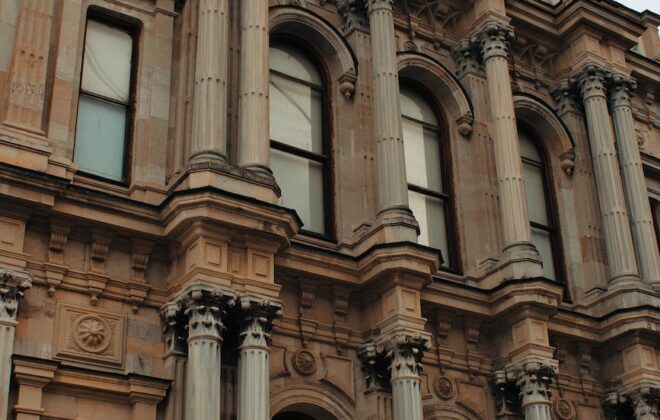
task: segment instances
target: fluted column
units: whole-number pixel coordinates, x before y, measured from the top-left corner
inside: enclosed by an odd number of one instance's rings
[[[551,399],[550,385],[556,369],[554,366],[535,361],[523,363],[518,373],[517,384],[520,390],[521,404],[525,420],[552,420]]]
[[[187,332],[187,359],[185,394],[185,418],[200,420],[219,420],[221,413],[221,354],[223,319],[226,310],[235,305],[235,295],[231,290],[201,283],[196,283],[186,287],[173,301],[166,304],[160,310],[166,324],[169,351],[177,347],[177,335],[175,331],[178,325],[184,324]]]
[[[608,111],[606,94],[605,81],[608,72],[599,66],[590,64],[581,69],[575,76],[580,89],[585,110],[589,135],[591,151],[605,239],[606,251],[610,273],[610,282],[631,280],[635,281],[639,280],[630,227],[628,218],[614,142],[612,127]]]
[[[471,39],[480,45],[487,80],[488,96],[490,107],[498,184],[499,201],[504,251],[512,256],[520,256],[520,252],[538,254],[531,242],[531,231],[524,186],[518,136],[508,64],[508,43],[513,37],[513,30],[507,25],[496,22],[488,22],[481,27]]]
[[[252,297],[242,297],[240,302],[243,319],[243,325],[240,337],[238,377],[238,420],[270,420],[270,408],[269,395],[270,391],[269,374],[269,345],[270,337],[269,332],[273,318],[281,314],[281,303],[276,301],[269,301]]]
[[[615,135],[622,175],[625,195],[628,206],[632,236],[637,254],[637,261],[639,265],[639,271],[644,281],[653,283],[660,282],[660,269],[658,249],[644,175],[636,138],[630,100],[631,92],[635,89],[636,85],[632,79],[616,74],[612,79],[609,92],[612,118],[614,123]]]
[[[196,53],[193,119],[191,153],[190,158],[192,164],[212,160],[225,160],[226,153],[227,88],[228,66],[228,2],[223,0],[199,0],[198,19],[198,33]]]
[[[421,371],[421,360],[423,351],[428,347],[428,342],[429,341],[399,337],[394,340],[389,356],[391,357],[391,378],[393,409],[393,420],[422,420],[423,416],[421,396],[421,380],[419,375]]]
[[[31,278],[26,274],[0,269],[0,420],[6,420],[6,416],[8,411],[8,399],[11,374],[11,360],[13,352],[14,339],[17,323],[16,319],[19,299],[23,296],[23,292],[27,289],[31,287]]]
[[[245,0],[241,2],[241,41],[239,95],[239,165],[272,176],[269,166],[269,150],[270,146],[269,129],[269,44],[268,21],[268,2],[263,0]]]
[[[408,195],[399,100],[399,87],[393,17],[393,0],[366,0],[367,4],[371,37],[371,49],[373,80],[373,107],[377,153],[379,208],[381,213],[391,210],[403,209],[408,211]]]

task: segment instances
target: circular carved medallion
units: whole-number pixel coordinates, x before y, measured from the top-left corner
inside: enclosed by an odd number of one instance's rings
[[[559,398],[561,399],[556,400],[554,404],[554,410],[558,418],[562,420],[571,420],[575,418],[575,411],[573,405],[567,400],[563,398]]]
[[[73,337],[77,345],[83,350],[92,353],[101,353],[107,349],[110,343],[111,328],[107,321],[100,317],[95,315],[84,315],[76,318],[73,328]]]
[[[296,352],[293,356],[293,366],[298,373],[305,376],[308,376],[312,374],[316,371],[316,361],[314,356],[311,352],[307,350],[301,349]]]
[[[451,398],[454,394],[454,390],[453,386],[451,382],[448,378],[443,376],[444,377],[436,377],[434,384],[434,389],[437,396],[441,398],[446,400]]]

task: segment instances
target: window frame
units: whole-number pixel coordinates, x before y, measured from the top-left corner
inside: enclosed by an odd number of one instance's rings
[[[567,276],[565,269],[565,263],[563,251],[556,191],[554,185],[552,168],[550,156],[541,136],[526,122],[518,120],[517,125],[518,133],[523,132],[535,146],[541,157],[542,163],[532,161],[521,156],[521,165],[526,163],[541,168],[542,178],[547,216],[551,226],[546,226],[539,223],[530,221],[530,229],[532,228],[543,230],[549,233],[554,260],[553,262],[556,276],[556,281],[565,285]],[[569,293],[566,287],[564,287],[564,300],[570,300]]]
[[[124,149],[122,167],[122,180],[117,180],[109,178],[80,169],[77,173],[85,177],[121,186],[127,187],[131,181],[131,165],[133,154],[134,130],[135,126],[138,64],[139,55],[140,25],[129,21],[133,18],[93,5],[89,5],[85,19],[83,42],[81,54],[78,93],[76,101],[76,124],[74,134],[74,145],[71,158],[75,157],[75,150],[78,138],[77,124],[80,105],[80,97],[85,96],[114,105],[126,107],[126,122],[124,130]],[[87,41],[88,25],[89,21],[94,21],[125,33],[131,37],[132,45],[130,69],[129,96],[126,103],[94,93],[85,91],[82,86],[86,45]]]
[[[301,234],[330,242],[336,242],[336,219],[334,193],[334,167],[332,134],[331,91],[331,79],[327,68],[311,46],[297,37],[286,34],[276,34],[271,36],[269,48],[283,45],[297,50],[311,61],[321,78],[322,87],[272,69],[269,65],[269,90],[271,72],[287,80],[307,86],[320,93],[321,101],[321,138],[323,155],[316,153],[274,140],[270,136],[270,127],[269,130],[269,147],[276,150],[322,164],[323,184],[324,233],[317,232],[303,228],[299,229]]]
[[[421,194],[441,200],[445,208],[445,227],[447,234],[447,250],[449,255],[443,255],[445,265],[440,266],[440,270],[457,274],[461,274],[462,261],[460,254],[460,245],[457,227],[458,223],[455,207],[455,192],[449,131],[447,120],[435,95],[422,83],[414,79],[400,76],[399,85],[399,95],[403,88],[413,91],[423,98],[431,107],[438,122],[437,127],[411,117],[404,116],[400,111],[400,118],[420,124],[425,128],[430,129],[436,133],[439,144],[439,152],[438,161],[441,165],[442,189],[441,193],[410,183],[406,180],[408,189]]]

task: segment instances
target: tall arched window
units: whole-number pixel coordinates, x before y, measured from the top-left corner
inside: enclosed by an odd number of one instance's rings
[[[548,196],[548,187],[543,156],[528,130],[518,130],[523,170],[523,177],[526,193],[526,198],[532,233],[532,241],[542,257],[543,263],[543,276],[557,281],[556,260],[555,262],[556,250],[555,227],[553,221],[552,213]]]
[[[450,240],[448,231],[449,209],[449,196],[447,182],[447,174],[442,161],[442,145],[440,139],[441,132],[438,118],[431,104],[416,90],[404,85],[400,89],[400,103],[402,119],[405,158],[408,187],[409,205],[420,225],[419,243],[436,248],[441,250],[444,260],[444,266],[451,266],[453,258],[449,245]]]
[[[325,191],[328,167],[328,153],[324,140],[324,80],[313,61],[299,49],[283,43],[274,43],[270,49],[270,88],[269,92],[270,114],[270,166],[282,192],[282,205],[296,210],[304,224],[304,230],[326,236],[331,234],[326,209],[327,195]]]

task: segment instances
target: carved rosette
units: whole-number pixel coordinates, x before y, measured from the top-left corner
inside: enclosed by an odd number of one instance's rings
[[[606,98],[606,81],[610,74],[609,70],[597,64],[588,64],[581,69],[570,79],[577,84],[583,100],[583,102],[595,97]]]
[[[501,57],[508,60],[509,44],[514,38],[514,32],[511,27],[503,23],[494,21],[490,21],[480,27],[471,38],[471,42],[479,46],[484,62],[492,58]]]
[[[278,300],[261,298],[252,296],[242,296],[240,299],[240,309],[243,323],[240,335],[241,344],[240,349],[252,347],[264,348],[267,349],[270,344],[270,333],[274,319],[282,316],[282,302]]]
[[[316,359],[314,355],[309,351],[305,349],[301,349],[296,351],[292,357],[292,364],[294,368],[300,375],[307,376],[312,375],[316,371],[317,367]]]
[[[637,86],[635,81],[631,78],[620,74],[614,74],[610,77],[608,85],[610,97],[610,105],[613,110],[620,107],[630,108],[631,104],[630,100]]]
[[[17,316],[18,306],[19,301],[24,295],[24,291],[32,287],[32,277],[27,273],[0,268],[0,321],[15,321]]]

